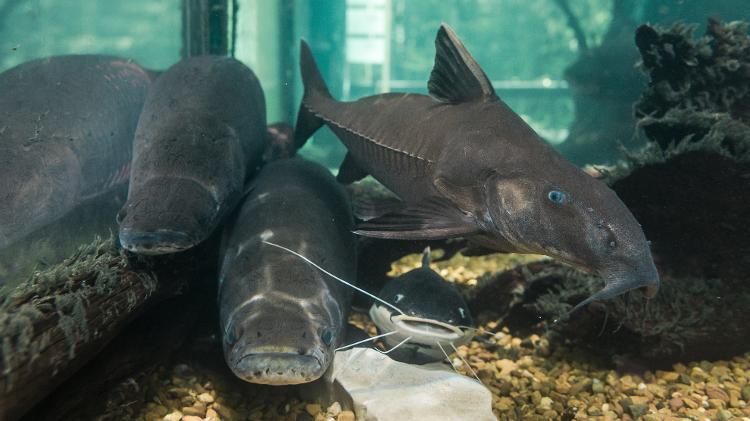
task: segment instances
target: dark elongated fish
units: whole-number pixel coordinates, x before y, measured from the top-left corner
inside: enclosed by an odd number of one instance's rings
[[[127,182],[131,157],[132,142],[138,120],[152,76],[133,61],[109,56],[82,55],[78,56],[60,56],[34,60],[15,67],[0,74],[0,249],[35,230],[60,218],[83,201],[111,190],[114,186]]]
[[[350,151],[340,169],[339,180],[352,181],[370,173],[404,201],[379,204],[380,216],[359,227],[358,233],[367,236],[395,239],[433,239],[464,236],[478,245],[501,251],[545,254],[578,267],[596,272],[605,279],[607,286],[579,305],[612,297],[638,287],[647,286],[650,297],[658,290],[659,279],[647,242],[640,226],[626,207],[606,185],[581,171],[544,142],[527,124],[497,97],[486,75],[450,28],[443,24],[437,34],[435,64],[428,85],[431,96],[406,93],[381,94],[345,104],[331,98],[307,45],[302,42],[301,67],[305,92],[298,118],[295,136],[299,145],[323,124],[329,125]]]
[[[377,296],[400,309],[405,314],[395,314],[392,308],[379,302],[374,302],[369,313],[380,333],[397,332],[382,338],[386,345],[393,350],[388,354],[393,358],[403,362],[418,364],[440,361],[446,358],[445,351],[466,343],[471,339],[474,323],[467,304],[458,291],[438,274],[430,268],[430,252],[428,247],[424,252],[421,267],[410,271],[388,282]]]
[[[266,165],[254,180],[252,190],[224,231],[219,291],[219,304],[225,359],[235,375],[249,382],[275,385],[305,383],[321,377],[331,362],[334,350],[342,339],[351,293],[348,288],[288,251],[263,243],[268,241],[303,254],[338,276],[352,280],[356,274],[356,256],[351,209],[346,194],[330,173],[320,165],[297,158],[276,161]]]
[[[261,162],[267,138],[264,95],[258,80],[251,70],[238,61],[227,57],[203,56],[184,60],[172,66],[158,78],[148,96],[136,131],[128,199],[118,216],[120,222],[119,237],[124,249],[143,254],[161,254],[185,250],[206,239],[230,210],[239,202],[245,181]]]

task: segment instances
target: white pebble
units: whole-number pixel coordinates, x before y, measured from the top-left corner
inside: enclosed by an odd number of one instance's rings
[[[334,403],[330,405],[327,409],[327,415],[331,417],[335,417],[340,414],[342,410],[341,406],[339,402],[334,402]]]

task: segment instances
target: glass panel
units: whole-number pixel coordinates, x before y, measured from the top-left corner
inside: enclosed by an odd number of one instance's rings
[[[35,0],[23,1],[7,0],[0,5],[0,29],[0,71],[35,58],[53,55],[74,54],[106,54],[132,58],[145,67],[156,69],[164,69],[179,59],[180,49],[180,0],[163,0],[159,1],[143,0],[112,1],[70,0],[63,1],[49,0]]]

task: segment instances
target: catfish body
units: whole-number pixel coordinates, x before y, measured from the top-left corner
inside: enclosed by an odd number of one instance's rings
[[[0,247],[4,247],[35,230],[58,219],[87,199],[104,193],[128,181],[132,143],[139,116],[153,75],[131,60],[102,55],[72,55],[38,59],[19,65],[0,74]]]
[[[149,94],[138,124],[133,149],[132,173],[127,201],[117,218],[120,222],[119,236],[124,249],[143,254],[162,254],[185,250],[206,239],[240,200],[245,182],[262,160],[267,137],[264,93],[255,74],[239,61],[227,57],[202,56],[186,59],[172,66],[158,78]]]
[[[403,315],[394,313],[393,308],[377,301],[371,307],[369,313],[380,334],[394,332],[382,339],[388,348],[390,357],[403,362],[418,364],[440,361],[446,358],[444,351],[465,344],[471,339],[474,323],[467,304],[457,289],[429,267],[430,253],[429,247],[424,251],[421,266],[387,282],[377,296],[383,300],[403,311]]]
[[[323,374],[332,360],[333,352],[343,336],[351,293],[346,287],[293,254],[263,242],[268,241],[298,252],[323,265],[330,272],[347,279],[356,277],[356,256],[351,209],[345,192],[328,171],[320,165],[298,158],[278,160],[267,164],[253,181],[252,189],[236,214],[228,223],[223,233],[222,260],[219,285],[219,305],[225,359],[235,375],[249,382],[267,384],[294,384],[312,381]]]
[[[339,171],[339,180],[346,182],[354,181],[369,173],[400,197],[401,201],[369,204],[369,212],[378,216],[357,228],[359,234],[380,238],[422,240],[465,236],[476,245],[500,251],[546,254],[585,270],[594,271],[605,279],[607,287],[582,303],[597,299],[606,299],[640,286],[649,286],[649,295],[654,295],[660,282],[647,242],[640,226],[626,207],[606,185],[581,171],[544,142],[525,122],[497,97],[488,78],[451,29],[443,24],[437,34],[435,65],[428,84],[431,96],[407,93],[377,95],[346,103],[336,101],[330,97],[307,44],[302,43],[301,66],[305,91],[299,113],[295,136],[299,145],[324,123],[342,140],[349,152]]]

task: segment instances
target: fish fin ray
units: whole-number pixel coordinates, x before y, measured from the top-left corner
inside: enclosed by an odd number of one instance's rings
[[[445,199],[437,197],[431,197],[415,205],[404,205],[401,209],[390,212],[382,216],[375,218],[357,226],[355,234],[376,238],[414,240],[441,239],[471,235],[478,233],[478,228],[471,216],[459,210],[451,203]]]
[[[389,213],[397,212],[406,207],[405,203],[399,199],[394,197],[392,198],[383,198],[375,200],[357,199],[354,202],[354,213],[357,218],[366,221],[382,216]]]
[[[336,179],[343,184],[349,184],[361,180],[369,174],[361,168],[355,161],[351,153],[348,151],[339,169]]]
[[[431,95],[440,101],[452,103],[468,102],[481,100],[486,101],[497,100],[497,96],[491,83],[482,69],[468,51],[455,33],[447,24],[442,23],[435,40],[436,50],[435,63],[428,84],[428,89]]]

